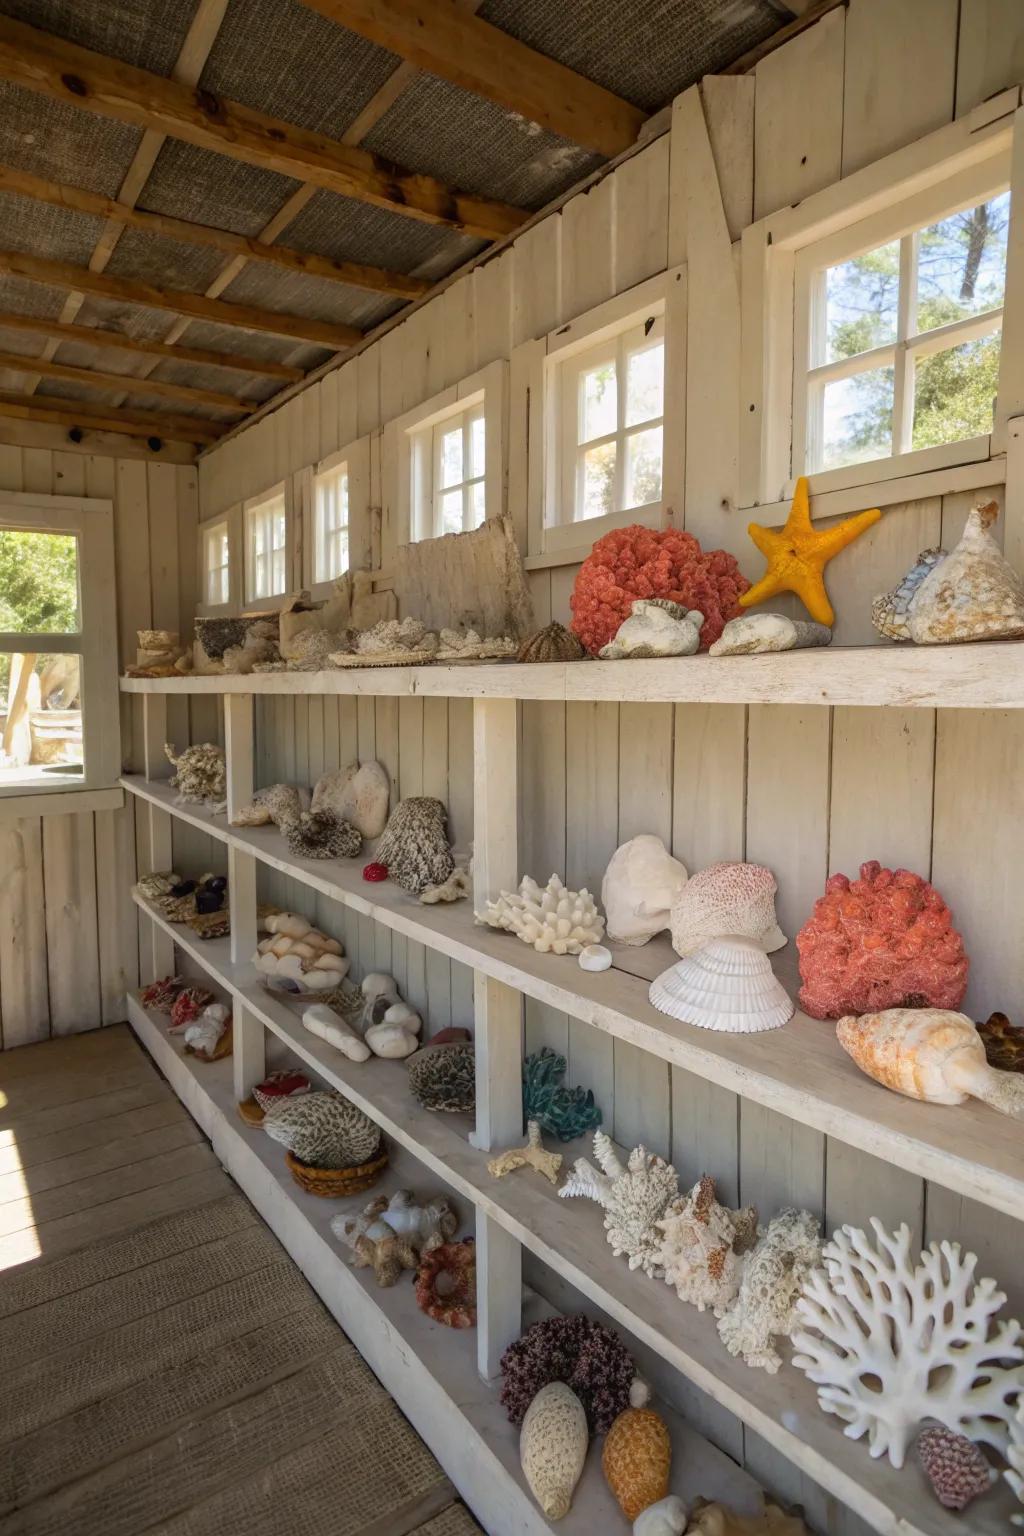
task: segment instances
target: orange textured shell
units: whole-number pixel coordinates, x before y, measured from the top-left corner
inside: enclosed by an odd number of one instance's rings
[[[613,1423],[606,1438],[602,1456],[602,1465],[605,1477],[627,1520],[634,1521],[646,1508],[668,1496],[671,1461],[671,1445],[668,1429],[660,1415],[647,1406],[625,1409]]]

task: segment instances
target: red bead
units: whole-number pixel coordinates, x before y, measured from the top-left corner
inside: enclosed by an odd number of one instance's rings
[[[378,862],[371,862],[364,867],[362,874],[365,881],[372,882],[380,882],[386,880],[388,876],[388,869],[385,864]]]

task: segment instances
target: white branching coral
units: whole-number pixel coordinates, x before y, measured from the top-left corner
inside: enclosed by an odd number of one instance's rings
[[[718,1323],[719,1334],[732,1356],[741,1355],[748,1366],[765,1369],[771,1374],[777,1372],[782,1362],[773,1340],[790,1336],[797,1320],[796,1303],[806,1280],[821,1258],[818,1219],[809,1212],[788,1208],[773,1218],[745,1259],[739,1291],[734,1302]]]
[[[1024,1337],[1016,1320],[993,1321],[1006,1299],[991,1279],[975,1280],[976,1256],[949,1242],[933,1243],[914,1261],[907,1224],[890,1235],[876,1217],[871,1220],[875,1243],[865,1231],[846,1226],[823,1249],[824,1266],[810,1276],[797,1306],[794,1362],[818,1387],[819,1407],[846,1422],[845,1435],[856,1440],[867,1435],[871,1457],[887,1455],[894,1468],[902,1467],[908,1446],[922,1420],[932,1419],[976,1443],[986,1443],[1005,1453],[1018,1393],[1024,1388]]]
[[[654,1279],[663,1276],[657,1257],[660,1239],[656,1224],[670,1202],[678,1196],[678,1177],[673,1166],[640,1145],[633,1150],[625,1167],[617,1155],[610,1139],[604,1132],[596,1131],[594,1138],[594,1153],[601,1171],[584,1158],[576,1160],[572,1173],[558,1193],[562,1197],[579,1196],[592,1199],[604,1207],[607,1238],[616,1256],[627,1255],[630,1269],[641,1268]]]
[[[1018,1403],[1017,1411],[1009,1425],[1009,1444],[1005,1453],[1009,1468],[1003,1475],[1019,1501],[1024,1505],[1024,1395]],[[1017,1514],[1011,1517],[1011,1523],[1019,1527],[1024,1527],[1024,1514]]]
[[[578,955],[585,946],[599,942],[604,932],[604,921],[590,892],[585,888],[577,892],[568,890],[557,875],[553,874],[543,889],[531,877],[524,877],[517,892],[502,892],[497,901],[487,901],[484,911],[476,914],[476,922],[511,932],[541,953]]]
[[[742,1272],[742,1253],[756,1237],[757,1216],[753,1208],[732,1211],[716,1202],[714,1179],[705,1174],[684,1198],[673,1201],[656,1225],[661,1234],[656,1261],[668,1285],[674,1286],[680,1299],[695,1305],[701,1313],[710,1306],[720,1318],[739,1290]]]

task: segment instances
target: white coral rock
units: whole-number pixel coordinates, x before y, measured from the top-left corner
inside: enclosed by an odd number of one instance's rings
[[[630,1269],[642,1268],[646,1274],[659,1279],[663,1273],[658,1261],[660,1241],[656,1224],[672,1200],[678,1196],[678,1177],[673,1166],[640,1146],[634,1148],[624,1166],[615,1151],[610,1138],[599,1130],[594,1137],[594,1150],[601,1172],[586,1159],[577,1159],[572,1172],[559,1192],[560,1197],[567,1198],[578,1196],[594,1200],[604,1208],[607,1239],[615,1255],[628,1257]]]
[[[602,881],[601,898],[605,911],[609,939],[631,945],[641,945],[669,926],[672,904],[689,877],[686,867],[669,853],[660,837],[652,834],[642,834],[621,845],[611,857]]]
[[[604,922],[590,893],[585,888],[577,892],[567,889],[558,876],[553,874],[543,889],[531,877],[524,877],[517,892],[502,892],[497,901],[487,901],[484,911],[476,914],[476,922],[511,932],[541,953],[578,955],[584,946],[600,942],[604,932]]]
[[[1006,1298],[992,1279],[975,1279],[977,1257],[951,1242],[933,1243],[915,1260],[906,1223],[891,1235],[877,1218],[871,1218],[874,1240],[864,1231],[845,1225],[823,1249],[824,1266],[810,1274],[797,1305],[794,1363],[818,1386],[819,1407],[844,1421],[848,1438],[867,1437],[871,1457],[887,1455],[892,1466],[902,1468],[908,1447],[922,1421],[930,1418],[973,1441],[1006,1452],[1018,1395],[1024,1388],[1024,1338],[1017,1320],[994,1321]]]
[[[362,764],[354,763],[323,775],[314,788],[311,805],[313,811],[328,810],[355,827],[364,839],[375,839],[383,833],[388,815],[390,788],[387,772],[379,762],[372,760]]]
[[[773,1340],[790,1337],[797,1321],[796,1304],[807,1278],[821,1259],[818,1219],[809,1212],[789,1208],[775,1216],[745,1259],[739,1292],[733,1304],[718,1323],[719,1334],[731,1355],[741,1355],[747,1365],[775,1374],[782,1362]]]
[[[601,659],[647,658],[692,655],[698,650],[704,615],[696,610],[688,611],[680,605],[666,599],[635,599],[632,605],[630,616],[621,624],[613,639],[598,652]]]

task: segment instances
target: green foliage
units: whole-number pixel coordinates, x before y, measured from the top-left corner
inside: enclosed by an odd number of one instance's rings
[[[75,631],[78,626],[77,562],[77,541],[73,536],[20,531],[0,531],[0,631],[61,633]]]

